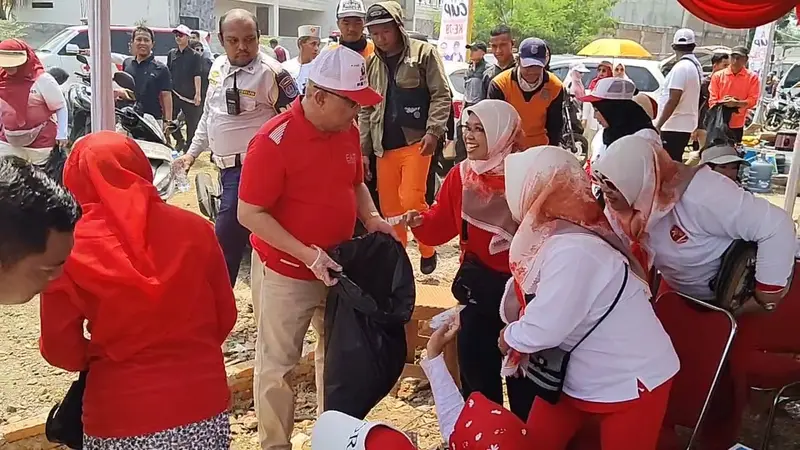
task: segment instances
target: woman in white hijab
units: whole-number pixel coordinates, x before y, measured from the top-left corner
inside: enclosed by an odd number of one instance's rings
[[[506,189],[509,206],[514,218],[521,221],[510,248],[510,264],[513,274],[513,289],[509,286],[500,312],[509,324],[501,334],[500,349],[509,356],[507,367],[514,367],[513,361],[525,361],[521,368],[535,379],[543,373],[531,369],[556,353],[570,352],[560,398],[553,400],[544,395],[536,399],[528,419],[528,430],[538,450],[563,450],[586,421],[600,419],[603,450],[655,450],[671,387],[671,380],[679,368],[679,362],[669,338],[657,318],[649,302],[650,294],[642,268],[615,234],[591,193],[589,180],[575,157],[561,148],[545,145],[506,158]]]
[[[726,369],[728,373],[711,403],[708,416],[712,420],[701,438],[711,448],[729,448],[735,439],[745,405],[749,386],[778,387],[798,378],[800,363],[795,358],[782,355],[797,353],[800,342],[797,336],[796,296],[784,299],[795,264],[795,231],[790,217],[778,207],[742,189],[731,179],[703,165],[691,168],[673,160],[662,147],[638,136],[627,136],[609,146],[607,155],[593,166],[593,177],[600,185],[606,200],[606,213],[619,236],[628,243],[646,269],[658,269],[668,287],[700,300],[715,302],[714,280],[721,276],[722,259],[736,239],[757,243],[754,294],[736,310],[738,331]],[[670,400],[681,410],[705,394],[701,379],[688,385],[699,387],[695,390],[684,388]],[[701,340],[713,327],[673,331],[692,335]],[[702,358],[708,355],[686,355],[687,359]],[[685,377],[693,377],[691,369]]]
[[[790,218],[783,210],[740,188],[728,178],[704,166],[690,168],[671,160],[665,150],[651,140],[636,136],[626,136],[611,144],[605,156],[593,165],[593,178],[600,186],[606,201],[606,214],[620,237],[628,242],[646,270],[655,267],[671,287],[700,300],[714,300],[711,281],[718,275],[723,255],[735,239],[758,243],[756,299],[743,306],[745,310],[760,310],[759,302],[774,305],[782,296],[794,266],[794,227]]]
[[[444,180],[434,205],[426,213],[410,212],[406,218],[417,240],[427,245],[436,246],[444,244],[456,237],[460,238],[462,261],[452,289],[460,303],[465,306],[460,315],[462,329],[458,336],[459,358],[463,394],[466,398],[473,392],[480,392],[499,405],[503,403],[502,379],[500,373],[502,356],[497,348],[497,340],[503,325],[499,315],[499,306],[505,285],[511,274],[508,264],[508,250],[517,226],[509,210],[505,195],[504,159],[519,148],[518,142],[521,135],[520,118],[514,107],[504,101],[488,99],[466,109],[464,114],[466,118],[462,127],[468,159],[453,168]],[[533,398],[530,381],[523,378],[508,378],[507,382],[511,410],[524,421],[527,417]]]

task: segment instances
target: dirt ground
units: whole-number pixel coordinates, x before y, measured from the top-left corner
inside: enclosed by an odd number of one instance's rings
[[[36,345],[39,331],[38,316],[38,298],[27,305],[0,308],[0,425],[24,419],[48,410],[62,397],[75,375],[51,367],[41,358]],[[431,395],[427,382],[408,379],[401,382],[396,393],[385,398],[373,411],[369,418],[390,423],[416,435],[421,449],[432,449],[441,443]],[[249,289],[249,267],[244,263],[235,291],[239,313],[238,323],[224,348],[227,361],[232,364],[254,358],[255,328]],[[313,382],[308,377],[300,379],[296,388],[298,396],[294,450],[309,449],[315,409],[315,396]],[[255,417],[251,404],[237,405],[232,415],[233,450],[259,450]],[[800,448],[799,408],[793,407],[778,418],[771,450],[787,450]],[[458,251],[456,242],[439,248],[439,267],[432,276],[417,275],[417,282],[436,285],[449,285],[458,266]],[[764,420],[750,415],[746,420],[743,443],[755,448],[760,438]],[[169,203],[198,213],[194,190],[174,196]],[[419,255],[413,242],[407,250],[417,271]],[[193,171],[214,172],[213,168],[204,160],[198,161]],[[782,206],[783,198],[779,195],[772,195],[769,200]],[[307,351],[313,348],[314,336],[311,332],[307,338]],[[800,202],[796,210],[800,215]]]

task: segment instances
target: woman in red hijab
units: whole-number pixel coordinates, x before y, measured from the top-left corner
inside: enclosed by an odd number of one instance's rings
[[[41,354],[50,364],[71,371],[88,371],[83,407],[84,450],[149,450],[172,448],[213,450],[229,448],[228,404],[229,392],[221,347],[236,321],[236,307],[223,256],[209,223],[193,213],[163,203],[152,183],[152,171],[145,155],[134,141],[114,132],[91,133],[76,144],[64,168],[64,182],[84,211],[74,231],[75,244],[61,277],[53,282],[41,296]],[[84,321],[91,336],[84,336]]]
[[[45,71],[42,64],[31,47],[20,39],[8,39],[0,43],[0,156],[13,155],[23,158],[34,164],[41,165],[45,164],[50,156],[51,151],[57,143],[66,144],[68,117],[64,96],[57,81]]]

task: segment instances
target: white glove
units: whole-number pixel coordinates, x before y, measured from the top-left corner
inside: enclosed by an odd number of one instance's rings
[[[318,256],[312,264],[307,266],[318,279],[324,282],[326,286],[334,286],[338,281],[338,279],[333,277],[330,271],[337,272],[342,272],[342,267],[337,263],[322,249],[314,245],[310,247],[318,251]]]

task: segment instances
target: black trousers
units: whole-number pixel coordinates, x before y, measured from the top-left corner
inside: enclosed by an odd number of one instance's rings
[[[668,152],[672,159],[678,162],[683,162],[683,155],[691,137],[691,132],[661,131],[662,145],[667,152]]]
[[[731,134],[733,136],[735,144],[741,143],[743,138],[744,132],[744,128],[730,128]]]
[[[177,118],[178,114],[183,111],[186,122],[186,136],[185,147],[179,150],[186,151],[191,144],[203,112],[202,106],[196,106],[192,103],[187,102],[178,97],[173,92],[173,118]],[[175,133],[179,135],[182,132],[178,129]],[[176,138],[179,143],[181,141]]]
[[[498,338],[505,325],[498,315],[502,293],[498,297],[485,299],[487,304],[468,304],[460,313],[461,329],[457,337],[462,393],[465,399],[474,392],[480,392],[488,399],[502,405],[503,399],[502,378],[500,374],[503,358],[498,347]],[[522,420],[526,422],[535,397],[533,382],[526,378],[510,378],[506,380],[511,411]]]

